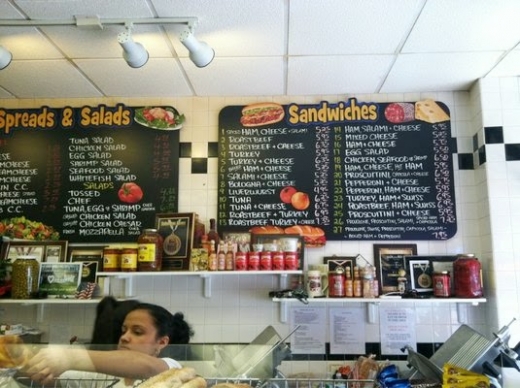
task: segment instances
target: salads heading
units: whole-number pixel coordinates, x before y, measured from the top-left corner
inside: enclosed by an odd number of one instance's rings
[[[109,128],[113,129],[129,127],[136,122],[147,127],[161,129],[179,129],[184,119],[184,115],[180,115],[173,107],[158,107],[130,108],[120,103],[113,107],[102,105],[77,108],[68,107],[57,109],[44,106],[38,109],[14,110],[0,109],[0,131],[9,136],[13,131],[28,130],[79,129]]]

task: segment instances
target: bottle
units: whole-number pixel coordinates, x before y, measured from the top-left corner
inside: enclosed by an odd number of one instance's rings
[[[13,299],[29,299],[33,296],[32,294],[38,291],[39,283],[39,264],[34,256],[23,256],[19,255],[12,265],[12,284],[11,295]]]
[[[353,296],[356,297],[362,297],[362,283],[358,266],[355,266],[354,269],[353,291]]]
[[[373,288],[373,275],[372,266],[366,265],[363,269],[362,289],[362,293],[364,298],[372,298],[374,297]]]
[[[234,245],[232,242],[228,242],[225,260],[225,270],[229,271],[233,271],[235,268],[235,258]]]
[[[226,247],[225,243],[221,241],[218,245],[217,260],[217,270],[219,271],[223,271],[225,270],[226,262]]]
[[[211,218],[210,221],[210,228],[207,234],[208,234],[208,238],[211,242],[211,240],[215,241],[215,245],[216,247],[219,245],[220,239],[219,235],[216,228],[216,220],[213,218]]]
[[[211,271],[217,271],[218,269],[218,263],[217,254],[215,248],[215,242],[214,240],[210,240],[210,245],[208,259],[208,270]]]
[[[353,282],[350,270],[347,270],[346,272],[345,285],[345,296],[348,297],[353,297]]]
[[[202,238],[205,234],[205,227],[204,223],[201,222],[198,214],[195,214],[195,218],[194,237],[194,248],[203,248],[202,243]]]
[[[160,271],[162,267],[163,239],[161,235],[159,234],[157,229],[144,229],[138,240],[138,271]]]
[[[334,271],[330,271],[328,276],[329,290],[329,297],[333,298],[340,297],[345,297],[345,270],[342,266],[338,266]]]

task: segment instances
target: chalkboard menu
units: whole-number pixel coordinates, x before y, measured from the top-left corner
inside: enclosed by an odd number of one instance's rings
[[[273,225],[286,230],[292,226],[311,226],[324,230],[327,240],[444,240],[453,237],[456,232],[456,218],[453,170],[453,156],[449,109],[441,102],[430,100],[400,103],[364,103],[352,98],[335,104],[324,101],[311,105],[294,104],[282,105],[268,103],[245,106],[227,106],[220,111],[219,123],[218,226],[221,231],[247,231],[259,226]]]
[[[176,212],[178,200],[178,168],[179,130],[184,117],[171,107],[147,107],[131,108],[120,104],[113,107],[103,105],[90,107],[54,109],[47,107],[36,109],[0,110],[0,220],[23,216],[32,221],[38,221],[59,231],[60,238],[72,242],[136,242],[143,228],[154,228],[156,213]]]

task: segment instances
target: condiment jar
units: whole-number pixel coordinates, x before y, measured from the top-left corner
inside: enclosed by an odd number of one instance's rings
[[[13,299],[30,299],[32,294],[38,292],[39,282],[39,264],[34,256],[18,256],[12,266],[12,287],[11,294]]]
[[[481,273],[481,265],[478,259],[471,254],[458,255],[458,257],[453,264],[453,275],[454,291],[455,297],[464,298],[477,298],[483,296]]]
[[[119,272],[121,268],[121,250],[117,248],[108,247],[103,249],[103,271],[108,272]]]
[[[133,272],[137,271],[137,265],[138,259],[137,261],[138,251],[137,246],[135,247],[125,247],[121,248],[120,261],[121,272]]]
[[[161,271],[162,267],[163,243],[163,237],[159,234],[157,229],[144,229],[138,240],[138,271]]]

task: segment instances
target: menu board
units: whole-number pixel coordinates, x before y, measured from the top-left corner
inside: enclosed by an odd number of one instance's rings
[[[219,120],[218,226],[220,231],[248,231],[255,227],[271,225],[286,229],[292,226],[310,226],[324,230],[327,240],[444,240],[453,237],[456,232],[456,218],[453,169],[453,156],[449,108],[441,102],[430,100],[400,103],[364,103],[352,98],[335,104],[324,101],[313,105],[292,104],[282,105],[269,103],[246,106],[227,106],[221,110]]]
[[[178,171],[179,129],[184,117],[171,107],[132,108],[121,105],[112,107],[102,105],[92,107],[53,109],[45,106],[39,109],[0,110],[0,219],[23,217],[52,227],[60,233],[60,238],[72,242],[136,242],[143,228],[155,227],[155,213],[176,212],[178,200]]]

